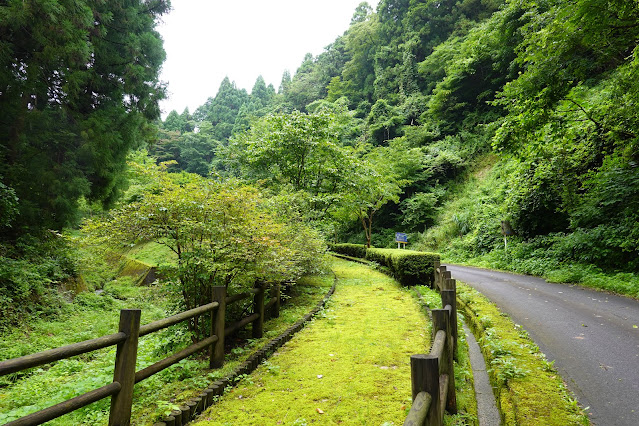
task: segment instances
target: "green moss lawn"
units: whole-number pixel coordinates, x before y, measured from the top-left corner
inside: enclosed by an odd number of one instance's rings
[[[271,358],[233,389],[228,391],[218,403],[205,412],[194,425],[275,425],[334,424],[401,425],[411,404],[410,355],[428,351],[430,344],[430,323],[411,294],[390,278],[365,266],[336,259],[332,265],[338,279],[336,292],[324,311]]]

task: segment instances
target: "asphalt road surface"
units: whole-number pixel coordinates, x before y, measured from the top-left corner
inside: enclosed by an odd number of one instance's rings
[[[591,418],[592,423],[598,426],[639,426],[639,301],[575,286],[548,283],[539,278],[452,265],[446,265],[453,278],[470,285],[485,295],[527,331],[549,360],[555,360],[554,365]]]

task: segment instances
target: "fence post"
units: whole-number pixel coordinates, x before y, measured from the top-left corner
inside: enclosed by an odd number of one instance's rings
[[[440,260],[434,260],[433,263],[433,267],[432,288],[437,288],[438,276],[438,269],[440,268],[441,264]]]
[[[440,291],[442,289],[444,285],[444,281],[447,274],[446,266],[440,264],[438,278],[437,287]]]
[[[439,361],[437,357],[433,355],[418,354],[410,356],[411,367],[412,401],[414,401],[418,393],[424,391],[428,393],[432,398],[427,417],[427,424],[433,426],[438,426],[442,425],[443,412],[441,414],[439,368]]]
[[[211,348],[210,363],[210,368],[219,368],[223,366],[224,362],[225,321],[226,301],[226,286],[214,286],[212,289],[212,298],[214,302],[218,302],[219,306],[215,310],[211,312],[211,335],[216,335],[218,338]]]
[[[252,327],[252,338],[259,338],[263,337],[263,329],[265,309],[264,303],[265,291],[265,284],[260,282],[256,283],[257,287],[258,285],[259,292],[254,295],[253,308],[254,313],[258,313],[259,317],[253,322]]]
[[[448,376],[448,387],[446,403],[446,410],[450,413],[455,414],[457,411],[454,373],[453,354],[452,352],[453,346],[451,335],[450,319],[448,311],[444,309],[432,309],[433,325],[433,340],[438,330],[444,330],[446,333],[446,340],[442,357],[441,372]]]
[[[271,291],[271,296],[276,298],[276,300],[271,309],[272,309],[271,313],[271,317],[276,318],[278,318],[280,314],[281,300],[281,289],[280,284],[281,283],[277,282],[272,284]]]
[[[446,289],[450,289],[452,285],[455,285],[449,281],[453,278],[451,278],[451,272],[449,271],[443,271],[441,275],[440,287],[440,291]]]
[[[111,397],[111,403],[109,421],[109,426],[128,426],[130,423],[131,411],[135,381],[136,363],[140,322],[141,310],[137,309],[124,309],[120,311],[119,332],[125,333],[127,337],[125,341],[117,345],[114,375],[114,382],[119,382],[121,386],[120,391]]]
[[[451,335],[453,346],[453,355],[456,360],[457,358],[457,349],[458,327],[457,318],[456,295],[456,289],[446,289],[441,291],[442,306],[445,308],[447,305],[451,305],[451,317],[450,321]]]

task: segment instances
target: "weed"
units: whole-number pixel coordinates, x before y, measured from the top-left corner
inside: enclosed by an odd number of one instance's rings
[[[507,384],[510,379],[517,378],[522,378],[531,372],[518,366],[518,362],[513,356],[501,356],[493,359],[489,364],[493,367],[487,371],[494,373],[496,376],[502,383]]]
[[[179,405],[175,404],[174,402],[168,401],[158,401],[157,406],[158,406],[158,410],[161,414],[161,415],[165,417],[170,415],[172,411],[180,409]]]
[[[506,347],[504,342],[500,340],[494,338],[489,338],[485,336],[480,339],[480,341],[484,349],[494,357],[500,357],[508,355],[512,355],[512,351]]]
[[[487,329],[493,327],[493,323],[492,319],[488,316],[483,316],[478,319],[478,320],[481,325],[484,329]]]
[[[280,366],[272,363],[267,360],[266,360],[262,362],[262,366],[270,373],[273,375],[279,375],[281,368]]]
[[[556,370],[554,366],[554,360],[550,361],[548,361],[544,359],[545,360],[542,360],[543,367],[543,371],[550,372],[548,373],[552,373],[556,372]]]

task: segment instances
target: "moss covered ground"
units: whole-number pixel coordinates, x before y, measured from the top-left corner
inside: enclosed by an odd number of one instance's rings
[[[410,355],[427,351],[430,345],[430,322],[411,294],[392,279],[365,266],[336,259],[332,266],[338,280],[335,294],[322,313],[252,374],[226,393],[220,401],[201,416],[196,425],[273,425],[334,424],[401,425],[411,404]]]

